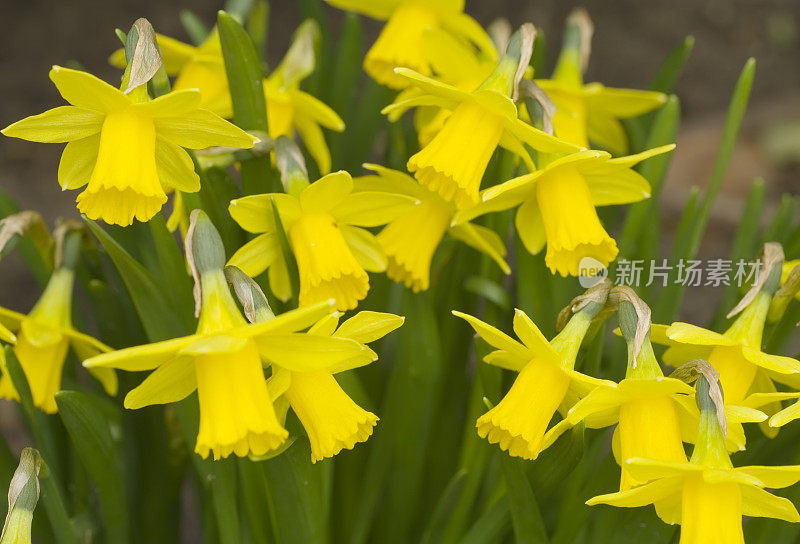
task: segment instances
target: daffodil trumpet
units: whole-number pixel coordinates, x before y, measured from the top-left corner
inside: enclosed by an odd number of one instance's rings
[[[81,232],[70,231],[57,239],[60,246],[61,261],[53,272],[41,296],[28,315],[0,307],[0,322],[6,332],[3,339],[14,343],[13,349],[30,387],[34,405],[47,413],[55,413],[58,409],[54,394],[61,389],[62,374],[70,346],[80,360],[85,360],[97,354],[111,351],[110,347],[90,336],[75,330],[72,324],[72,301],[76,267],[80,256]],[[109,369],[93,369],[89,372],[99,380],[108,394],[112,396],[117,394],[118,384],[115,372]],[[0,355],[3,374],[0,378],[0,398],[19,400],[19,395],[6,369],[4,356]]]
[[[277,417],[266,381],[262,361],[296,371],[314,371],[354,359],[362,362],[368,348],[350,339],[337,337],[322,338],[301,332],[329,314],[333,308],[333,301],[326,301],[282,314],[264,323],[249,324],[241,314],[230,292],[224,272],[225,254],[219,235],[207,216],[201,210],[194,210],[187,239],[187,259],[195,278],[199,307],[199,320],[196,334],[121,350],[94,357],[83,363],[88,368],[117,368],[128,371],[152,371],[140,385],[128,393],[124,402],[126,409],[137,409],[149,405],[179,402],[197,390],[201,418],[194,452],[205,458],[211,453],[216,457],[262,455],[281,446],[288,434]]]
[[[535,166],[523,143],[545,153],[575,153],[582,148],[553,137],[520,120],[512,98],[516,95],[517,85],[528,64],[533,44],[533,28],[524,25],[511,38],[504,56],[490,75],[473,91],[465,91],[405,68],[398,68],[394,71],[424,92],[420,95],[384,108],[383,113],[390,114],[395,110],[425,105],[444,108],[452,111],[442,128],[428,144],[408,160],[407,167],[424,186],[462,209],[471,207],[479,203],[480,185],[490,158],[498,145],[521,157],[531,171]]]
[[[593,320],[604,306],[604,302],[589,301],[581,310],[575,313],[558,335],[548,342],[530,318],[520,310],[516,310],[512,326],[520,341],[515,340],[496,328],[469,315],[454,310],[453,314],[467,321],[482,339],[496,349],[484,357],[484,362],[519,373],[507,394],[492,408],[478,419],[476,425],[479,435],[513,456],[533,460],[571,426],[566,418],[551,427],[550,422],[565,400],[584,397],[598,386],[614,386],[612,382],[591,377],[573,370],[581,343]]]
[[[770,517],[791,522],[800,522],[800,516],[791,501],[768,492],[765,488],[776,489],[787,487],[800,480],[800,466],[785,466],[781,467],[753,466],[734,468],[725,447],[723,433],[717,413],[718,408],[709,396],[710,385],[704,375],[697,379],[696,400],[701,415],[697,441],[690,461],[674,462],[643,458],[633,458],[626,461],[628,471],[637,479],[648,483],[631,489],[595,497],[586,502],[590,505],[605,504],[620,507],[637,507],[654,504],[657,514],[665,523],[681,525],[680,544],[744,544],[742,516]]]
[[[546,246],[545,262],[551,272],[566,276],[581,275],[581,262],[589,257],[605,267],[616,258],[618,251],[616,242],[607,232],[601,223],[596,208],[601,206],[627,204],[650,197],[650,183],[632,168],[641,161],[671,151],[675,146],[671,144],[626,157],[614,158],[605,151],[586,150],[553,160],[537,170],[484,190],[480,195],[481,203],[476,206],[459,212],[454,219],[454,224],[459,224],[484,214],[516,207],[515,226],[520,239],[530,253],[537,254]]]

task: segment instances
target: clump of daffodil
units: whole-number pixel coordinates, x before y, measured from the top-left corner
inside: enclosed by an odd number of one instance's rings
[[[437,80],[467,92],[474,90],[491,75],[497,65],[498,54],[494,46],[489,50],[477,50],[442,29],[428,29],[423,35],[423,41],[430,57],[430,63]],[[414,123],[420,145],[424,147],[429,144],[442,127],[452,112],[448,109],[423,105],[415,108]],[[393,122],[400,118],[407,109],[411,99],[422,95],[425,91],[412,85],[400,92],[394,100],[389,118]]]
[[[779,244],[767,243],[764,249],[763,267],[757,282],[728,316],[739,315],[726,331],[721,334],[686,323],[676,322],[667,327],[654,325],[653,340],[670,346],[664,354],[664,361],[675,366],[693,359],[706,359],[718,372],[728,403],[736,405],[759,406],[770,400],[762,410],[771,415],[780,410],[780,398],[768,396],[776,392],[773,380],[792,383],[800,370],[800,362],[792,358],[764,353],[761,348],[763,332],[772,297],[778,288],[782,268],[783,252]],[[768,427],[761,426],[765,431],[770,432]],[[751,400],[750,395],[758,395]]]
[[[599,83],[584,84],[582,75],[587,63],[592,31],[592,26],[585,11],[580,9],[572,13],[567,22],[561,54],[551,79],[537,79],[536,83],[545,91],[557,108],[553,121],[556,136],[582,147],[588,147],[590,142],[607,149],[615,155],[622,155],[628,152],[628,138],[620,120],[639,116],[663,105],[667,98],[663,93],[628,89],[608,88]]]
[[[135,409],[150,405],[172,403],[182,400],[196,390],[200,408],[200,419],[195,452],[206,458],[212,451],[215,458],[264,454],[279,447],[289,435],[278,420],[267,386],[261,360],[293,370],[305,370],[311,365],[334,365],[362,356],[368,349],[348,338],[319,338],[301,332],[332,311],[332,300],[283,314],[267,322],[251,325],[243,317],[230,292],[224,272],[225,258],[222,242],[214,226],[202,211],[194,210],[187,239],[187,258],[196,283],[195,291],[199,305],[199,320],[196,334],[125,349],[97,356],[84,362],[87,368],[117,368],[129,371],[153,371],[140,385],[128,393],[124,402],[126,408]]]
[[[402,102],[389,106],[382,111],[388,114],[394,110],[423,105],[440,107],[453,111],[442,128],[428,145],[409,159],[407,167],[424,186],[462,209],[478,205],[481,180],[492,154],[499,145],[521,156],[532,171],[535,167],[523,144],[527,144],[539,151],[550,153],[571,153],[579,151],[579,147],[557,139],[520,120],[512,98],[516,98],[518,84],[528,65],[533,46],[534,28],[530,25],[523,25],[510,39],[505,55],[492,73],[474,91],[465,91],[404,68],[397,68],[395,73],[406,78],[425,93]]]
[[[696,399],[701,414],[697,442],[689,461],[675,462],[642,458],[633,458],[626,461],[628,470],[637,480],[650,482],[635,488],[593,498],[586,502],[590,505],[605,504],[621,507],[639,507],[653,503],[660,518],[667,523],[681,525],[680,544],[706,544],[710,543],[743,544],[742,516],[770,517],[792,522],[800,522],[800,516],[792,503],[765,490],[788,487],[800,480],[800,466],[767,467],[763,466],[733,467],[725,447],[722,427],[718,412],[721,393],[713,400],[709,390],[717,384],[711,385],[702,374],[697,380]]]
[[[490,256],[506,274],[510,269],[504,259],[506,252],[505,244],[495,232],[485,227],[467,222],[454,226],[450,226],[456,210],[453,203],[444,200],[437,194],[423,187],[412,177],[402,172],[371,164],[364,164],[365,168],[373,171],[377,174],[354,179],[356,191],[372,191],[378,193],[399,193],[416,200],[418,204],[406,208],[405,212],[391,220],[376,237],[386,257],[386,273],[390,279],[404,284],[415,292],[426,290],[430,283],[430,270],[433,256],[443,237],[447,234]]]
[[[464,44],[488,51],[492,49],[491,41],[477,22],[464,12],[464,3],[438,0],[421,2],[417,0],[402,0],[390,2],[374,2],[370,0],[326,0],[329,4],[346,10],[358,12],[373,18],[387,21],[375,43],[371,46],[364,59],[364,71],[378,83],[397,89],[408,87],[408,81],[393,72],[396,67],[408,68],[426,76],[432,73],[431,51],[424,38],[426,33],[433,29],[445,31]]]
[[[517,309],[512,326],[521,343],[511,338],[501,331],[469,315],[454,310],[453,314],[466,320],[486,342],[496,349],[484,358],[484,362],[519,372],[511,388],[501,401],[478,419],[476,425],[479,435],[513,456],[532,460],[537,458],[540,452],[550,446],[570,425],[566,418],[547,430],[556,412],[568,396],[581,398],[600,385],[613,386],[613,382],[594,378],[575,371],[574,367],[579,348],[593,320],[603,308],[609,288],[609,282],[601,282],[587,292],[586,298],[559,334],[549,342],[524,312]]]
[[[300,89],[300,83],[315,70],[315,54],[314,49],[319,30],[315,21],[307,20],[298,27],[294,40],[286,55],[278,66],[263,82],[270,137],[274,139],[282,135],[292,137],[296,129],[322,174],[330,172],[331,158],[322,128],[342,132],[346,126],[335,111],[318,99]],[[177,90],[186,89],[198,89],[202,95],[201,106],[225,118],[231,118],[233,111],[218,31],[214,30],[200,46],[195,47],[158,34],[158,42],[161,48],[167,73],[171,75],[177,75],[173,88]],[[124,52],[120,50],[112,55],[111,62],[117,66],[124,58]]]
[[[693,397],[694,389],[682,380],[672,377],[665,377],[653,351],[649,336],[650,322],[650,309],[628,287],[613,288],[610,298],[619,299],[618,310],[620,328],[628,347],[628,364],[625,378],[617,384],[600,385],[571,408],[567,418],[571,425],[583,420],[588,428],[600,428],[616,424],[612,443],[616,459],[621,465],[620,491],[625,491],[645,482],[635,480],[628,471],[626,461],[632,458],[647,458],[673,462],[686,462],[683,442],[695,442],[698,418]],[[756,410],[725,406],[731,424],[728,430],[726,444],[730,451],[744,450],[745,436],[741,424],[745,421],[763,421],[767,417]]]
[[[1,131],[4,135],[38,142],[57,143],[68,142],[61,157],[58,174],[59,182],[63,190],[87,187],[77,197],[78,209],[91,219],[101,219],[108,223],[127,226],[135,219],[146,222],[157,213],[166,201],[168,191],[197,192],[201,186],[191,159],[183,148],[200,149],[215,146],[251,148],[256,139],[210,111],[200,108],[201,95],[197,90],[188,89],[171,92],[152,100],[148,95],[146,81],[132,81],[129,68],[123,78],[124,92],[85,72],[54,66],[49,76],[70,106],[62,106],[14,123]]]
[[[283,301],[292,296],[288,270],[281,248],[282,228],[285,232],[296,261],[300,280],[299,304],[303,306],[324,300],[335,299],[338,310],[352,309],[366,296],[369,289],[368,271],[381,272],[386,268],[385,257],[377,238],[364,228],[386,224],[415,204],[414,199],[398,192],[355,191],[350,173],[339,171],[327,175],[310,184],[298,149],[283,136],[277,142],[276,153],[286,192],[248,196],[230,202],[229,211],[234,220],[246,231],[259,234],[235,253],[229,262],[253,277],[268,269],[270,287],[274,295]],[[281,225],[275,224],[279,216]]]
[[[540,169],[487,189],[481,193],[482,203],[459,213],[455,219],[456,224],[486,213],[517,207],[515,220],[516,230],[526,249],[536,255],[547,245],[545,263],[552,272],[563,276],[580,274],[579,265],[584,257],[591,257],[606,266],[616,258],[618,251],[616,242],[603,227],[596,210],[600,206],[626,204],[650,197],[650,186],[647,180],[632,168],[636,164],[648,158],[674,149],[674,143],[630,156],[615,158],[603,151],[587,150],[561,157],[540,165]]]
[[[372,363],[378,357],[371,349],[365,349],[362,353],[350,359],[332,364],[323,361],[318,365],[310,360],[307,368],[285,367],[276,362],[271,363],[272,374],[268,381],[268,388],[280,411],[291,407],[305,429],[310,441],[312,462],[335,456],[343,449],[351,449],[358,443],[367,441],[379,417],[357,405],[338,384],[334,374]],[[335,312],[322,318],[308,330],[308,336],[327,338],[346,338],[363,345],[378,340],[403,324],[404,319],[397,315],[379,312],[363,311],[339,324],[340,313]],[[253,310],[247,317],[255,322],[270,322],[274,317],[262,292],[255,282],[236,268],[230,266],[226,271],[235,275],[234,284],[240,283],[237,292],[246,309],[251,303]]]
[[[75,277],[75,268],[80,257],[81,233],[67,230],[66,226],[60,230],[57,240],[59,260],[41,296],[28,315],[0,307],[0,322],[16,333],[16,337],[9,339],[6,334],[4,340],[15,340],[13,350],[27,379],[35,406],[48,413],[58,412],[54,394],[60,390],[64,364],[70,347],[81,361],[100,353],[111,351],[109,347],[95,339],[74,329],[72,325],[72,299]],[[89,372],[99,380],[109,395],[116,395],[118,386],[116,375],[112,369],[96,369]],[[0,379],[0,398],[19,400],[19,395],[2,361],[4,374]]]

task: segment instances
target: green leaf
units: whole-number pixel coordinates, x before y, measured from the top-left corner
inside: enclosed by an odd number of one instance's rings
[[[139,315],[144,328],[150,341],[157,341],[184,335],[191,327],[191,323],[186,323],[183,319],[184,314],[170,304],[171,297],[165,290],[166,285],[159,285],[148,271],[139,263],[108,234],[93,221],[84,217],[85,221],[94,235],[95,235],[114,263],[124,282]]]
[[[118,412],[116,421],[109,418],[109,410],[100,408],[97,401],[86,394],[76,391],[59,391],[56,395],[59,415],[65,426],[81,461],[95,485],[100,499],[105,531],[108,541],[123,544],[130,541],[130,531],[129,508],[124,482],[121,452],[116,448],[112,435],[112,426],[116,428],[115,433],[121,432]]]
[[[501,309],[507,311],[511,310],[511,298],[503,286],[488,278],[480,276],[471,276],[465,281],[464,286],[465,290],[494,303]]]
[[[179,18],[183,27],[194,45],[201,45],[206,39],[209,32],[202,19],[189,9],[182,9],[179,13]]]
[[[299,273],[297,264],[287,234],[285,230],[277,207],[273,199],[270,199],[272,206],[272,210],[282,254],[286,266],[289,274],[290,284],[292,294],[292,298],[297,299],[299,296]]]
[[[441,543],[441,537],[446,529],[448,519],[457,505],[458,498],[461,494],[465,482],[465,478],[467,474],[466,470],[461,469],[454,474],[441,496],[434,511],[432,512],[422,539],[420,544],[428,544]]]
[[[255,44],[242,26],[232,17],[224,11],[219,11],[217,23],[233,108],[233,119],[236,125],[246,130],[255,130],[268,133],[268,124],[262,80],[264,76]],[[244,161],[241,166],[242,183],[245,194],[257,194],[266,192],[270,189],[267,183],[271,178],[269,156],[263,156]]]
[[[694,37],[690,35],[685,38],[682,43],[673,49],[667,58],[662,64],[657,73],[651,81],[648,87],[650,90],[668,93],[672,93],[683,70],[683,68],[693,49],[695,41]]]
[[[517,544],[540,544],[549,542],[544,524],[539,508],[538,503],[524,468],[524,461],[507,455],[502,455],[501,459],[514,531]]]
[[[503,536],[509,532],[510,516],[510,509],[507,497],[502,497],[490,506],[488,510],[477,519],[463,539],[460,542],[460,544],[493,544],[504,541]]]

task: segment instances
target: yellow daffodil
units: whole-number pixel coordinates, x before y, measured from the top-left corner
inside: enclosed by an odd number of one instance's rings
[[[75,274],[70,266],[63,266],[54,271],[42,295],[28,315],[22,314],[0,307],[0,323],[16,332],[14,352],[24,372],[32,394],[34,405],[48,413],[58,412],[54,394],[61,389],[62,372],[70,345],[78,358],[83,360],[103,352],[112,351],[109,347],[95,339],[74,329],[72,325],[72,296]],[[115,371],[107,369],[92,369],[91,374],[100,381],[109,395],[116,395],[118,386]],[[18,394],[4,367],[4,374],[0,379],[0,398],[19,400]],[[11,341],[5,334],[4,340]]]
[[[429,29],[423,35],[423,40],[430,57],[430,63],[437,80],[467,92],[474,90],[493,72],[497,65],[497,51],[493,48],[489,51],[478,51],[441,29]],[[414,123],[420,144],[423,147],[429,144],[442,127],[452,112],[435,106],[421,106],[415,109]],[[393,123],[407,110],[408,101],[423,94],[421,89],[411,86],[399,93],[392,104],[402,105],[392,110],[388,117]]]
[[[273,361],[273,373],[270,379],[270,389],[273,395],[284,395],[306,431],[310,441],[312,462],[335,456],[343,449],[352,449],[356,443],[367,441],[379,417],[358,406],[337,383],[334,374],[369,364],[378,358],[372,350],[366,349],[361,354],[346,361],[308,371],[299,371],[283,367]],[[339,325],[339,313],[330,314],[311,327],[307,334],[326,338],[346,338],[363,345],[379,339],[403,324],[403,318],[392,314],[365,311],[357,314]]]
[[[453,204],[444,200],[438,195],[421,186],[415,179],[401,172],[371,164],[364,164],[365,168],[373,171],[378,175],[356,178],[355,183],[356,191],[370,191],[382,193],[400,193],[417,200],[417,204],[390,221],[376,237],[386,257],[386,272],[390,279],[404,284],[415,292],[429,289],[430,269],[433,256],[442,239],[446,233],[491,257],[506,274],[510,269],[504,259],[506,252],[505,244],[495,232],[485,227],[466,222],[456,226],[450,226],[456,209]]]
[[[631,167],[643,160],[674,149],[674,145],[668,145],[626,157],[612,158],[607,152],[588,150],[553,160],[535,172],[518,177],[483,191],[481,197],[483,202],[474,208],[460,212],[454,221],[458,223],[492,211],[498,211],[518,206],[515,222],[518,234],[528,251],[535,255],[547,244],[545,261],[550,270],[563,276],[580,274],[579,266],[582,258],[591,257],[606,266],[616,257],[618,250],[615,240],[609,236],[599,220],[596,207],[636,202],[650,196],[649,182]]]
[[[476,21],[464,13],[464,0],[392,0],[388,1],[356,0],[326,0],[329,4],[346,10],[358,12],[373,18],[387,21],[376,41],[368,51],[364,60],[364,71],[380,84],[399,89],[408,86],[408,81],[396,75],[393,70],[397,67],[406,67],[424,75],[431,75],[431,51],[424,39],[426,32],[432,29],[442,29],[464,44],[473,44],[482,50],[491,51],[492,45],[487,35]]]
[[[224,255],[221,239],[206,215],[196,209],[187,241],[194,273],[199,286],[200,309],[197,333],[188,336],[125,349],[97,356],[84,362],[86,368],[117,368],[129,371],[154,371],[125,397],[125,407],[131,409],[180,401],[196,390],[200,407],[200,420],[195,452],[205,458],[212,451],[215,458],[263,454],[280,446],[289,435],[277,418],[262,368],[262,360],[295,371],[311,371],[363,357],[368,348],[350,339],[337,337],[324,338],[299,332],[309,327],[332,311],[332,300],[283,314],[267,322],[251,325],[242,316],[231,294],[223,271]]]
[[[593,498],[586,502],[590,505],[605,504],[621,507],[636,507],[654,504],[658,515],[667,523],[681,525],[680,544],[706,544],[711,543],[744,544],[742,529],[742,516],[770,517],[792,522],[800,522],[800,516],[791,501],[768,492],[764,488],[783,488],[800,481],[800,466],[770,467],[765,466],[733,467],[724,445],[724,440],[714,407],[708,396],[706,378],[700,377],[698,383],[705,382],[705,386],[698,385],[697,396],[701,411],[699,438],[689,462],[672,462],[640,458],[627,460],[628,470],[637,480],[650,482],[635,488]]]
[[[88,73],[55,66],[49,74],[62,96],[72,105],[59,107],[14,123],[1,131],[4,135],[39,142],[55,143],[68,142],[62,155],[58,173],[59,183],[64,190],[88,186],[77,197],[78,209],[92,219],[101,219],[110,224],[129,225],[136,219],[146,221],[153,217],[167,200],[166,191],[173,190],[196,192],[201,187],[191,159],[183,148],[198,149],[218,145],[245,148],[252,147],[255,139],[210,111],[199,109],[200,95],[196,90],[175,91],[150,101],[143,85],[126,94]]]
[[[282,135],[291,136],[297,131],[321,173],[328,174],[332,160],[321,127],[340,132],[345,128],[344,122],[331,108],[310,94],[300,90],[300,83],[315,69],[314,42],[318,29],[314,20],[308,20],[299,26],[295,34],[295,39],[279,66],[263,82],[270,137],[275,138]],[[202,96],[200,106],[228,119],[233,115],[232,106],[219,36],[215,29],[200,46],[195,47],[159,34],[157,38],[161,48],[167,73],[171,75],[177,75],[173,88],[177,90],[186,89],[198,89]],[[119,50],[112,55],[111,63],[121,67],[125,67],[124,50]]]
[[[580,151],[579,147],[557,139],[520,120],[511,96],[530,55],[532,44],[531,32],[519,31],[512,36],[505,56],[493,72],[478,88],[471,92],[462,90],[404,68],[399,68],[394,71],[425,92],[419,96],[387,107],[382,112],[389,114],[394,110],[425,105],[443,108],[453,111],[442,128],[428,145],[409,159],[407,167],[424,186],[461,209],[471,207],[479,203],[480,184],[490,158],[499,145],[522,157],[531,171],[535,169],[523,143],[545,153],[569,153]]]
[[[469,315],[454,310],[453,314],[466,320],[484,340],[496,349],[483,359],[487,363],[519,372],[509,391],[500,402],[477,420],[478,434],[492,443],[496,443],[511,456],[534,460],[540,452],[550,446],[571,425],[565,419],[547,430],[555,413],[568,396],[582,398],[599,385],[614,386],[613,382],[597,379],[575,371],[574,366],[579,347],[593,318],[603,306],[594,302],[574,315],[565,327],[550,343],[522,310],[516,310],[513,325],[514,330],[521,343],[513,339],[497,329]]]
[[[545,91],[557,109],[552,121],[556,136],[582,147],[588,147],[590,142],[607,149],[615,155],[623,155],[628,152],[628,139],[621,120],[638,116],[658,108],[666,102],[667,96],[660,92],[610,88],[598,83],[583,84],[582,72],[585,61],[583,51],[588,51],[589,44],[582,44],[582,40],[590,39],[581,29],[586,13],[581,11],[573,14],[568,21],[564,37],[564,44],[552,79],[537,79],[536,83]]]
[[[353,192],[353,180],[347,172],[339,171],[323,177],[311,184],[304,181],[292,190],[293,194],[275,193],[249,196],[232,201],[229,207],[230,216],[246,231],[259,234],[235,253],[229,262],[253,277],[268,269],[270,288],[276,297],[286,301],[291,295],[289,277],[280,244],[280,235],[275,223],[274,204],[286,233],[297,263],[300,282],[299,303],[303,306],[324,300],[335,299],[338,310],[352,309],[365,297],[369,289],[368,271],[380,272],[386,268],[385,256],[376,237],[363,228],[386,224],[415,204],[414,199],[402,194],[369,191]]]

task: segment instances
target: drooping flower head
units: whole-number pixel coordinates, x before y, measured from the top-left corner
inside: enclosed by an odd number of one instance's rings
[[[299,303],[303,306],[334,298],[338,310],[352,309],[365,297],[369,289],[368,271],[380,272],[386,268],[385,256],[376,237],[363,228],[385,224],[404,212],[415,203],[414,199],[403,194],[374,191],[353,192],[353,180],[348,172],[340,171],[329,174],[309,184],[303,168],[295,162],[296,167],[284,177],[287,193],[274,193],[249,196],[232,201],[229,207],[230,216],[246,231],[259,234],[235,253],[229,262],[253,277],[268,269],[271,290],[279,299],[288,300],[291,294],[288,270],[281,250],[281,235],[275,219],[279,217],[297,263],[300,283]],[[278,141],[290,145],[284,138]]]
[[[309,328],[307,342],[313,342],[315,338],[347,338],[362,345],[365,349],[350,359],[331,364],[323,359],[307,361],[304,368],[282,366],[274,361],[271,365],[271,375],[267,383],[270,395],[280,410],[292,409],[302,424],[309,438],[312,463],[334,456],[344,449],[351,449],[358,443],[366,441],[372,433],[378,417],[357,405],[341,387],[336,380],[334,374],[368,364],[377,359],[377,355],[364,345],[379,339],[403,324],[403,318],[392,314],[364,311],[339,324],[340,313],[336,312],[324,317]],[[236,268],[228,267],[229,274],[239,271],[233,285],[238,283],[237,294],[243,291],[252,309],[249,318],[256,322],[267,322],[274,319],[265,297],[255,282]]]
[[[497,445],[512,456],[533,460],[571,426],[565,418],[550,428],[551,420],[568,395],[572,398],[582,398],[599,385],[614,386],[613,382],[590,377],[574,370],[575,361],[582,341],[593,319],[604,306],[609,287],[605,282],[593,288],[592,297],[580,310],[575,313],[560,333],[549,342],[524,312],[516,310],[513,326],[520,343],[499,330],[469,315],[454,311],[453,314],[466,320],[484,340],[496,349],[484,358],[484,362],[519,372],[509,391],[500,402],[477,420],[478,435]]]
[[[195,452],[206,458],[212,451],[215,458],[264,454],[279,447],[288,435],[276,415],[264,374],[262,359],[289,369],[306,369],[310,360],[333,365],[360,356],[367,350],[355,341],[343,338],[315,338],[301,332],[332,311],[332,300],[283,314],[267,322],[251,325],[242,316],[230,292],[223,269],[225,257],[221,239],[204,212],[194,210],[187,240],[187,253],[199,293],[199,320],[196,334],[116,351],[92,358],[83,363],[89,368],[117,368],[130,371],[154,371],[124,398],[126,408],[135,409],[154,404],[165,404],[180,401],[196,390],[200,408],[200,420]]]
[[[590,505],[605,504],[621,507],[636,507],[654,504],[657,513],[665,523],[681,525],[680,544],[744,544],[742,528],[742,516],[770,517],[792,522],[800,522],[800,516],[792,503],[765,490],[788,487],[800,480],[800,466],[771,467],[763,466],[733,467],[725,447],[723,433],[715,404],[709,394],[710,384],[702,374],[698,379],[696,398],[701,415],[697,441],[690,462],[673,462],[635,457],[627,461],[629,471],[637,480],[650,482],[635,488],[593,498],[586,502]]]
[[[375,43],[371,47],[364,58],[364,71],[379,84],[398,89],[409,86],[407,80],[395,74],[394,69],[398,67],[408,68],[424,75],[432,74],[432,53],[425,39],[426,33],[431,30],[443,30],[465,46],[488,51],[492,49],[491,41],[478,23],[464,12],[464,0],[395,0],[375,2],[371,0],[326,0],[329,4],[346,10],[358,12],[373,18],[387,21]]]
[[[3,340],[14,342],[13,351],[27,379],[35,406],[48,413],[58,412],[54,394],[60,390],[64,365],[70,346],[81,361],[100,353],[111,351],[109,347],[92,337],[75,330],[72,325],[72,299],[75,277],[75,268],[78,263],[80,248],[80,232],[63,232],[63,238],[57,238],[59,244],[63,244],[61,261],[53,272],[41,296],[28,315],[0,307],[0,322],[11,330],[16,332],[16,337],[4,335]],[[94,369],[89,372],[99,380],[109,395],[116,396],[118,385],[115,371],[108,369]],[[0,398],[19,400],[19,395],[3,362],[3,375],[0,379]]]
[[[335,111],[318,99],[300,89],[300,83],[314,71],[316,63],[314,47],[319,31],[316,22],[310,19],[303,22],[296,30],[294,40],[285,56],[275,70],[263,80],[263,84],[270,137],[275,138],[282,135],[292,137],[296,130],[322,174],[330,172],[331,158],[322,128],[342,132],[346,126]],[[170,75],[177,76],[173,86],[174,90],[197,89],[201,94],[200,106],[209,110],[224,118],[232,118],[233,110],[220,40],[218,32],[215,28],[202,44],[196,47],[159,34],[157,38],[162,51],[166,71]],[[111,56],[112,64],[124,67],[124,51],[120,49]]]
[[[798,383],[797,377],[800,372],[800,362],[792,358],[762,352],[762,336],[772,297],[778,287],[782,268],[783,252],[778,244],[768,242],[765,246],[763,267],[759,275],[759,280],[729,315],[739,314],[727,330],[721,334],[686,323],[676,322],[667,327],[654,327],[654,341],[671,346],[664,354],[664,361],[674,366],[699,358],[706,359],[718,372],[728,403],[756,407],[763,406],[762,410],[771,416],[781,409],[780,401],[788,397],[777,393],[773,381],[787,382],[791,385]],[[774,434],[778,430],[762,425],[765,432]]]
[[[563,276],[582,274],[579,269],[582,259],[590,257],[607,266],[618,254],[617,242],[607,233],[598,216],[596,207],[631,203],[650,197],[650,186],[647,180],[632,167],[648,158],[674,149],[674,145],[667,145],[626,157],[612,158],[607,152],[588,150],[558,158],[534,171],[485,190],[481,193],[482,203],[457,215],[456,223],[490,212],[517,207],[515,223],[518,234],[528,252],[536,254],[547,246],[545,262],[550,270]]]
[[[592,26],[585,11],[580,9],[573,12],[567,21],[561,54],[551,79],[537,79],[536,83],[547,93],[557,109],[553,119],[555,134],[560,138],[583,147],[589,147],[589,142],[607,149],[615,155],[623,155],[628,152],[628,137],[620,120],[639,116],[664,104],[668,98],[661,92],[609,88],[599,83],[584,84],[582,75],[587,63],[592,31]]]
[[[404,173],[373,164],[364,164],[365,168],[374,171],[377,175],[355,178],[354,184],[356,191],[367,191],[404,194],[417,201],[416,205],[407,208],[405,212],[391,220],[376,237],[386,257],[386,272],[389,278],[406,286],[416,292],[426,290],[430,283],[430,270],[433,256],[443,237],[447,234],[490,256],[506,274],[511,272],[504,259],[506,252],[505,244],[495,232],[485,227],[467,222],[454,226],[450,226],[456,210],[454,205],[422,186],[413,178]]]
[[[472,207],[480,202],[479,192],[481,181],[492,154],[499,145],[522,157],[531,172],[535,167],[523,144],[527,144],[537,150],[548,153],[574,153],[581,148],[555,138],[520,120],[512,98],[516,96],[516,87],[528,65],[533,45],[533,28],[524,24],[511,38],[506,53],[490,76],[471,93],[403,68],[395,69],[397,74],[406,78],[425,93],[389,106],[382,111],[388,114],[394,110],[423,105],[439,107],[453,111],[442,128],[424,148],[409,159],[407,166],[423,186],[462,209]]]
[[[67,143],[62,155],[58,173],[59,182],[63,190],[86,187],[77,197],[78,209],[92,219],[103,219],[106,223],[128,226],[136,219],[146,222],[159,211],[167,199],[166,191],[197,192],[201,186],[191,159],[183,148],[198,149],[214,146],[250,148],[256,140],[240,129],[211,112],[200,108],[200,94],[195,90],[174,91],[153,100],[147,96],[146,85],[139,85],[126,94],[86,72],[54,66],[50,73],[50,78],[69,105],[58,107],[14,123],[1,131],[6,136],[47,143]]]

